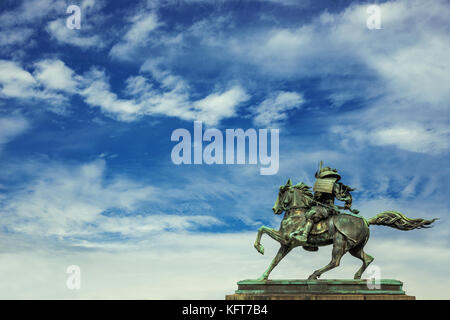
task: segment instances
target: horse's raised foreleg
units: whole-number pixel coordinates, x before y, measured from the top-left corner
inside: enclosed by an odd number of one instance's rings
[[[255,241],[254,246],[259,253],[264,254],[264,248],[262,244],[261,246],[260,240],[261,242],[261,238],[264,233],[268,235],[273,239],[279,242],[281,243],[279,244],[284,244],[284,240],[277,230],[265,226],[261,226],[258,230],[257,236]]]
[[[277,254],[273,260],[272,261],[268,268],[258,279],[259,280],[267,280],[269,275],[271,272],[280,261],[292,250],[292,246],[282,245],[281,246]]]

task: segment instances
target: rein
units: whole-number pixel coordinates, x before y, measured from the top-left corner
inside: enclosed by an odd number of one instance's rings
[[[308,199],[313,202],[317,205],[336,211],[339,211],[339,209],[349,210],[351,212],[355,214],[359,214],[359,210],[337,206],[333,207],[326,205],[314,199],[302,192],[302,196]],[[305,206],[294,206],[296,207],[291,207],[290,206],[289,211],[292,209],[306,209],[311,207]]]
[[[359,210],[350,208],[348,208],[336,205],[335,206],[334,208],[326,205],[322,203],[317,201],[306,195],[302,195],[305,197],[309,199],[313,202],[320,206],[337,211],[339,211],[339,209],[347,210],[354,214],[358,214],[359,212]]]

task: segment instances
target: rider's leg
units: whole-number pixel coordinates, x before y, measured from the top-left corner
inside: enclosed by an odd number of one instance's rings
[[[307,242],[308,236],[314,224],[313,216],[317,212],[313,209],[312,209],[305,213],[306,223],[300,233],[296,232],[295,232],[290,236],[301,244],[306,244]]]
[[[313,220],[312,219],[308,219],[301,233],[297,235],[293,235],[293,238],[300,242],[300,243],[304,243],[306,244],[308,237],[309,234],[314,224]]]

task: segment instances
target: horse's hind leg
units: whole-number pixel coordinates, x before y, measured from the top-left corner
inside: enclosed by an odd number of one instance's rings
[[[339,266],[342,256],[346,253],[348,249],[347,238],[340,233],[338,232],[335,236],[333,246],[332,255],[332,259],[330,263],[324,267],[315,271],[314,272],[314,273],[309,276],[308,280],[313,280],[319,278],[323,273]]]
[[[369,265],[374,259],[374,258],[366,253],[365,253],[363,249],[366,243],[366,240],[365,242],[349,250],[350,254],[359,259],[362,260],[363,264],[361,268],[355,273],[354,278],[355,279],[361,279],[361,277],[363,273]]]
[[[286,255],[291,251],[293,247],[285,245],[281,245],[281,246],[277,254],[273,260],[272,261],[268,268],[258,279],[259,280],[267,280],[269,275],[271,272]]]

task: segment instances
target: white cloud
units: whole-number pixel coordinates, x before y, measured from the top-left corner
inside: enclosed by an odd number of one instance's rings
[[[167,72],[157,71],[153,72],[162,85],[162,89],[154,89],[148,79],[141,75],[129,77],[126,81],[127,95],[132,97],[128,99],[120,99],[115,93],[111,92],[106,75],[101,71],[94,69],[84,75],[85,88],[79,92],[84,97],[87,104],[101,108],[103,112],[122,121],[132,121],[146,115],[155,115],[175,117],[185,120],[201,120],[210,125],[215,125],[223,119],[235,116],[238,106],[249,98],[242,86],[236,85],[224,91],[214,92],[202,99],[194,101],[190,100],[189,87],[182,79]]]
[[[33,74],[23,68],[16,62],[5,60],[0,60],[0,68],[2,71],[0,74],[0,97],[19,99],[23,101],[34,101],[39,100],[47,102],[46,109],[58,113],[64,113],[68,97],[57,91],[64,91],[64,93],[70,93],[74,90],[75,82],[79,79],[75,76],[71,80],[72,72],[64,63],[59,60],[48,60],[38,61],[35,65],[35,72]]]
[[[32,74],[13,61],[0,60],[0,67],[3,71],[0,75],[0,95],[6,98],[13,98],[29,100],[40,99],[48,101],[55,112],[62,112],[70,95],[77,94],[83,97],[86,104],[96,107],[100,107],[104,113],[121,121],[133,121],[143,116],[149,116],[153,115],[175,117],[185,120],[202,120],[209,125],[217,124],[223,119],[235,116],[239,105],[248,100],[249,96],[241,86],[235,85],[225,90],[218,90],[201,99],[192,101],[190,97],[189,85],[180,77],[165,71],[152,70],[152,73],[159,82],[160,89],[153,88],[152,82],[142,75],[131,76],[125,81],[126,85],[125,94],[129,99],[120,98],[110,89],[109,80],[104,71],[94,68],[82,75],[78,75],[62,61],[57,59],[45,59],[34,63],[35,70]]]
[[[274,96],[265,100],[255,109],[253,121],[256,125],[261,126],[278,125],[288,117],[288,111],[300,108],[304,101],[303,96],[295,92],[287,92],[283,91]]]
[[[235,115],[237,106],[243,102],[247,101],[249,97],[241,86],[235,86],[222,93],[213,93],[204,98],[193,103],[194,108],[198,110],[196,119],[215,126],[221,119],[231,117]]]
[[[140,43],[147,41],[148,35],[149,33],[157,28],[159,24],[156,14],[152,12],[147,13],[140,13],[134,16],[130,19],[131,25],[127,32],[124,36],[124,41],[135,44]]]
[[[398,50],[388,57],[376,57],[373,62],[373,65],[383,78],[389,82],[389,86],[396,92],[400,92],[404,95],[424,103],[442,103],[450,98],[450,94],[445,85],[450,79],[449,73],[450,71],[450,57],[444,53],[450,50],[449,38],[437,35],[428,36],[417,44],[404,48]]]
[[[88,85],[79,92],[84,97],[87,104],[94,106],[99,106],[106,114],[115,115],[119,119],[123,121],[131,121],[136,119],[140,114],[140,107],[134,100],[129,100],[119,99],[116,94],[110,91],[110,88],[105,75],[103,72],[93,69],[83,77],[89,81]]]
[[[26,118],[19,116],[12,116],[8,117],[4,117],[0,118],[0,152],[3,145],[7,143],[13,139],[17,136],[26,131],[30,126],[28,121]]]
[[[0,34],[0,45],[2,49],[9,46],[23,44],[29,40],[33,33],[33,29],[31,28],[20,27],[18,28],[12,28],[7,30],[3,30]]]
[[[194,216],[185,216],[161,214],[153,214],[155,215],[143,216],[136,215],[124,217],[115,217],[111,218],[107,217],[102,218],[99,222],[101,225],[101,229],[107,232],[116,232],[128,237],[141,237],[153,233],[158,233],[163,231],[172,230],[183,232],[186,230],[194,229],[203,226],[219,225],[223,223],[215,217],[198,215]]]
[[[65,44],[73,45],[79,47],[83,49],[91,48],[102,49],[105,45],[104,40],[97,35],[83,36],[82,35],[86,27],[84,24],[80,30],[72,30],[66,27],[64,20],[58,19],[48,23],[46,28],[50,35],[56,40],[60,43]]]
[[[97,10],[101,9],[102,8],[104,4],[102,3],[105,1],[101,0],[83,0],[80,6],[81,10],[92,10],[93,8],[97,8]]]
[[[47,21],[45,29],[54,40],[60,44],[75,46],[83,50],[91,49],[96,50],[101,50],[110,42],[112,37],[109,34],[108,15],[105,15],[103,10],[106,4],[106,1],[90,0],[84,0],[74,4],[80,7],[81,18],[80,25],[80,29],[69,29],[66,25],[66,20],[69,15],[67,15],[66,11],[68,3],[63,10],[64,14],[62,18],[58,14],[58,18]],[[102,29],[102,33],[98,31]]]
[[[20,50],[29,46],[29,40],[35,32],[42,29],[44,24],[46,30],[53,39],[62,44],[67,44],[80,47],[81,49],[94,48],[98,49],[103,48],[108,40],[108,38],[97,35],[95,28],[106,19],[100,11],[104,5],[104,1],[86,0],[80,1],[76,4],[80,6],[81,10],[82,24],[82,30],[71,30],[66,27],[65,21],[68,16],[66,12],[68,5],[66,1],[58,0],[29,0],[25,1],[16,1],[21,2],[18,6],[11,10],[3,12],[0,16],[0,24],[3,28],[0,38],[0,44],[2,44],[2,50],[8,52]],[[22,44],[21,48],[16,48],[16,44]],[[36,44],[32,40],[31,44]]]
[[[65,1],[57,0],[28,0],[22,2],[19,6],[12,10],[3,12],[0,16],[0,25],[7,27],[18,25],[30,24],[38,22],[55,13],[65,12],[67,6],[66,5]]]
[[[185,91],[189,89],[188,84],[179,76],[172,74],[169,69],[165,69],[161,67],[161,59],[147,59],[140,68],[140,72],[147,74],[149,74],[163,86],[163,88],[170,89],[177,89],[177,91]]]
[[[2,250],[1,259],[5,262],[0,265],[0,279],[2,283],[0,294],[1,299],[216,299],[223,300],[226,294],[232,294],[237,288],[236,281],[256,278],[266,269],[279,247],[278,243],[265,236],[261,239],[267,251],[263,257],[252,246],[257,231],[249,233],[210,234],[175,232],[170,232],[153,237],[132,247],[119,247],[104,251],[67,251],[62,255],[60,251],[49,249],[40,249],[18,250],[11,252]],[[406,293],[415,296],[419,299],[449,299],[448,288],[450,283],[446,274],[450,258],[446,247],[435,243],[412,243],[398,239],[394,241],[373,237],[366,246],[366,251],[375,257],[373,264],[380,267],[382,278],[397,279],[403,282]],[[317,254],[304,251],[299,248],[293,250],[275,269],[272,274],[272,279],[304,279],[315,270],[327,264],[331,256],[331,246],[321,248]],[[339,267],[324,274],[323,279],[351,278],[360,266],[360,261],[346,253]],[[81,267],[81,290],[68,290],[66,286],[67,277],[66,268],[73,263]]]
[[[138,96],[143,95],[152,90],[152,84],[144,77],[140,75],[136,76],[130,76],[130,77],[126,79],[126,87],[124,91],[125,94],[132,96]]]
[[[36,68],[34,72],[34,76],[36,80],[43,84],[46,88],[54,90],[61,90],[70,92],[74,92],[76,89],[77,83],[73,76],[75,76],[73,70],[67,67],[63,61],[59,60],[42,60],[36,63]]]
[[[320,59],[324,54],[320,52],[320,48],[315,37],[314,26],[306,25],[296,29],[283,29],[277,28],[266,30],[262,33],[257,32],[251,36],[247,35],[245,38],[233,37],[228,40],[224,49],[229,51],[233,55],[246,62],[255,65],[268,73],[272,73],[276,76],[294,76],[292,75],[304,76],[311,75],[312,72],[317,73],[325,66],[317,65],[312,70],[310,64],[314,62],[312,57],[315,56]]]
[[[431,129],[426,130],[418,125],[411,124],[411,126],[406,127],[395,127],[383,129],[377,129],[370,133],[370,141],[375,145],[395,145],[402,149],[416,152],[429,153],[439,153],[449,149],[449,136],[450,130],[446,130],[441,132]]]
[[[435,154],[439,154],[449,149],[449,143],[450,131],[445,125],[441,126],[433,125],[425,127],[420,123],[413,123],[408,123],[391,126],[376,127],[370,130],[359,129],[357,130],[351,127],[335,126],[332,128],[332,132],[340,136],[344,145],[349,141],[356,142],[359,144],[364,144],[368,143],[379,146],[394,146],[400,149],[413,152]]]
[[[40,234],[45,237],[53,235],[62,236],[89,235],[90,229],[89,224],[95,223],[95,221],[108,206],[132,209],[135,202],[146,197],[151,197],[152,189],[137,185],[125,180],[117,180],[112,182],[107,186],[103,186],[103,180],[104,160],[98,161],[75,168],[53,167],[42,174],[38,180],[29,184],[25,192],[14,195],[10,202],[4,206],[4,217],[10,228],[16,232],[28,234]]]
[[[123,60],[128,60],[133,59],[132,53],[138,48],[143,48],[149,43],[153,41],[151,33],[159,27],[161,23],[159,22],[155,13],[151,11],[149,12],[139,13],[130,18],[128,29],[120,41],[111,48],[110,55],[115,58]]]
[[[0,74],[0,83],[2,87],[0,92],[2,96],[9,97],[18,97],[30,95],[36,82],[32,75],[14,62],[4,60],[0,60],[0,68],[2,71]]]
[[[304,79],[315,78],[320,80],[319,88],[329,97],[332,107],[338,108],[346,104],[355,103],[363,108],[337,116],[346,133],[366,137],[360,141],[377,145],[392,145],[402,149],[418,152],[442,153],[449,149],[445,140],[449,139],[447,128],[449,92],[446,87],[450,80],[448,47],[450,42],[445,22],[450,10],[450,6],[444,1],[436,1],[430,4],[415,0],[399,0],[380,4],[382,30],[368,30],[365,23],[368,17],[366,4],[353,4],[342,11],[335,13],[323,12],[309,23],[293,28],[288,27],[265,29],[229,36],[217,50],[225,50],[236,59],[255,66],[272,77]],[[411,136],[406,138],[405,130],[407,126]],[[413,135],[417,141],[416,146],[412,139]],[[337,139],[348,139],[346,135]]]
[[[179,232],[222,223],[218,218],[205,215],[173,215],[156,212],[150,213],[140,213],[142,203],[156,203],[160,201],[161,194],[154,186],[138,183],[123,177],[116,177],[106,180],[105,175],[105,161],[100,159],[93,162],[77,166],[65,166],[58,164],[48,164],[46,169],[40,168],[41,173],[22,190],[8,195],[4,203],[2,211],[2,220],[7,228],[13,232],[28,237],[39,235],[41,239],[56,237],[63,241],[64,245],[90,246],[95,245],[104,233],[116,233],[123,237],[135,239],[169,230],[174,230]],[[74,238],[84,239],[84,244]]]

